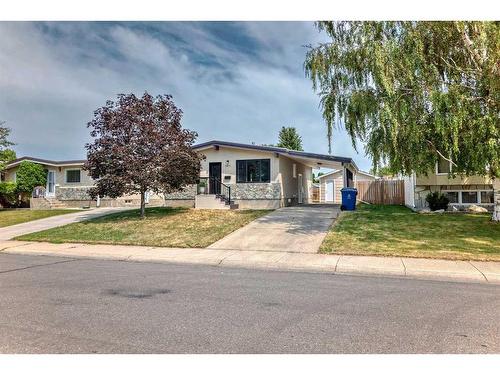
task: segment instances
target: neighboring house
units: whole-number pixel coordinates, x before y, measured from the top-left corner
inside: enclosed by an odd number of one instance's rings
[[[491,178],[477,175],[471,176],[461,176],[451,177],[449,173],[452,171],[452,164],[442,158],[439,163],[436,164],[435,169],[426,175],[413,175],[404,177],[405,185],[405,205],[413,209],[420,209],[429,206],[425,200],[426,196],[431,192],[437,191],[442,193],[447,196],[450,202],[448,207],[451,210],[455,209],[462,210],[473,204],[483,206],[492,212],[494,205],[494,199],[493,182]]]
[[[89,196],[88,191],[94,184],[94,180],[91,179],[87,172],[82,169],[86,160],[55,161],[29,157],[23,157],[13,161],[7,165],[2,174],[2,181],[16,181],[16,172],[20,163],[25,160],[42,165],[47,172],[47,182],[44,190],[38,192],[41,196],[31,199],[31,207],[37,209],[66,207],[70,208],[89,207],[136,206],[140,204],[140,196],[136,195],[124,196],[116,199],[104,198],[93,200]],[[150,204],[162,205],[163,201],[163,197],[154,195],[150,195],[146,197]]]
[[[312,169],[323,167],[337,169],[346,175],[346,186],[352,186],[359,170],[351,158],[297,151],[277,147],[252,145],[221,141],[211,141],[193,146],[194,149],[206,157],[201,163],[200,184],[188,186],[181,191],[162,196],[151,194],[147,196],[148,205],[181,206],[204,208],[227,208],[231,207],[265,209],[312,202],[311,188],[312,184]],[[88,194],[88,189],[93,186],[94,182],[83,169],[84,160],[68,161],[54,161],[25,157],[8,164],[4,172],[4,180],[15,180],[15,172],[20,162],[27,160],[43,165],[47,172],[47,183],[43,197],[31,199],[34,206],[64,206],[68,207],[99,206],[138,206],[140,202],[139,196],[124,196],[116,199],[104,198],[92,200]]]
[[[341,204],[341,189],[345,186],[354,187],[357,181],[373,181],[377,179],[377,177],[362,171],[357,171],[353,178],[342,170],[335,170],[319,176],[320,194],[320,202],[325,203],[332,203]],[[344,181],[346,175],[349,180],[348,184],[344,185]]]

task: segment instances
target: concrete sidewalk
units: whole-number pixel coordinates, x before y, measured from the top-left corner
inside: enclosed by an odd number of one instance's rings
[[[73,213],[54,216],[0,228],[0,241],[5,240],[9,240],[15,237],[26,234],[40,231],[73,223],[91,219],[117,212],[131,209],[129,208],[115,207],[117,208],[99,208],[87,210],[79,210]]]
[[[154,247],[115,245],[60,244],[14,241],[0,241],[0,253],[55,256],[73,258],[85,258],[145,262],[162,262],[184,264],[201,264],[225,267],[234,267],[285,270],[295,270],[315,272],[325,272],[339,274],[362,274],[431,279],[463,281],[500,284],[500,262],[452,261],[444,260],[391,257],[348,256],[268,251],[250,251],[219,249],[160,248]]]

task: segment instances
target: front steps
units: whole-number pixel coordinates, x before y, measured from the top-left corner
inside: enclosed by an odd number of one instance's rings
[[[205,195],[195,195],[195,209],[223,209],[227,210],[232,209],[237,209],[238,205],[234,203],[229,204],[224,201],[224,199],[220,198],[215,195]]]
[[[38,198],[30,198],[30,208],[34,210],[60,209],[65,209],[69,207],[63,202],[54,198],[40,197],[36,197]]]
[[[48,203],[50,207],[50,209],[61,209],[68,208],[66,204],[59,200],[55,198],[47,198],[47,197],[45,198]]]

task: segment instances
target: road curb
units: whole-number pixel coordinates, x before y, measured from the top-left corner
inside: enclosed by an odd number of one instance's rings
[[[476,262],[394,257],[352,256],[328,254],[294,253],[209,249],[162,248],[139,246],[75,244],[71,243],[60,244],[12,241],[0,242],[1,254],[52,256],[65,258],[157,263],[200,265],[207,265],[219,267],[254,269],[324,273],[343,275],[358,275],[466,282],[489,284],[500,284],[500,262]]]

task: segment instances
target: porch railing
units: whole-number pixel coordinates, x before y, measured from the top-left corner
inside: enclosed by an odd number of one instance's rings
[[[42,198],[46,196],[46,188],[41,186],[38,186],[34,188],[32,192],[32,197],[35,198]]]
[[[227,204],[231,204],[231,187],[225,184],[215,177],[201,178],[197,186],[197,194],[211,194],[222,200]]]

